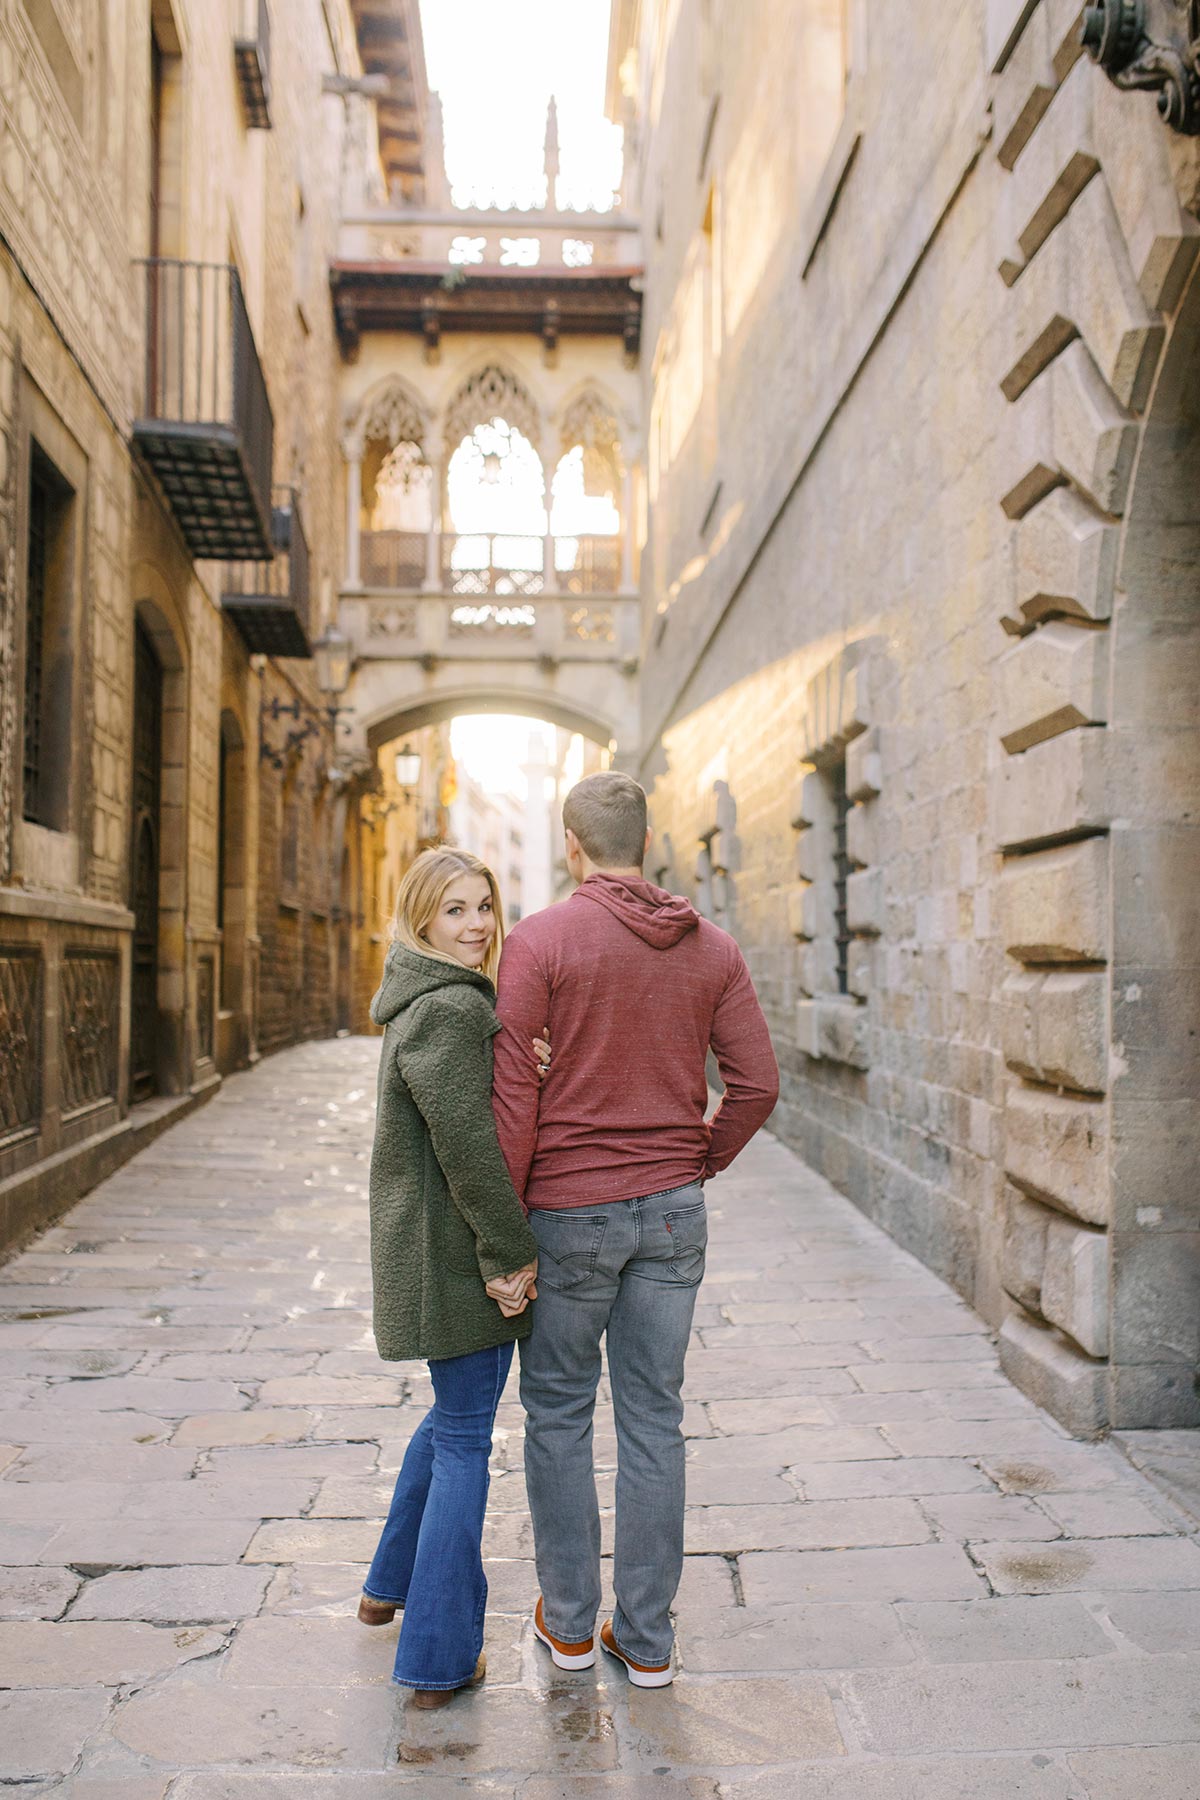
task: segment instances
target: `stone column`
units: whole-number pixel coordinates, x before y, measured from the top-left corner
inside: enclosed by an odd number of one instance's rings
[[[543,419],[540,449],[544,478],[544,494],[546,514],[546,531],[543,548],[543,589],[546,594],[556,594],[558,590],[558,578],[555,562],[555,542],[550,527],[552,499],[552,482],[557,460],[557,437],[553,423],[548,416]]]
[[[633,571],[633,491],[632,468],[630,462],[626,461],[623,466],[621,488],[621,554],[620,587],[623,592],[631,592],[634,584]]]
[[[444,450],[441,443],[431,442],[426,447],[425,456],[431,471],[430,498],[431,515],[426,544],[426,559],[424,591],[428,593],[440,593],[443,585],[442,558],[442,522],[443,504]]]
[[[361,569],[360,546],[362,488],[362,465],[363,445],[348,441],[342,446],[347,468],[347,498],[345,580],[347,588],[353,590],[361,588]]]

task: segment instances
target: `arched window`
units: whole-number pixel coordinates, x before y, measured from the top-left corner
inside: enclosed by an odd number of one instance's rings
[[[389,588],[420,586],[425,572],[426,538],[435,517],[434,472],[426,456],[425,415],[417,402],[399,382],[392,381],[376,395],[365,410],[356,435],[361,448],[359,516],[361,579],[364,586]]]
[[[544,540],[547,528],[545,476],[537,445],[540,432],[537,407],[521,382],[508,372],[492,364],[463,384],[446,415],[448,529],[443,546],[446,591],[458,596],[500,596],[510,604],[457,607],[452,620],[458,628],[471,629],[482,625],[533,628],[532,610],[519,601],[544,591]]]
[[[615,592],[620,584],[622,520],[620,506],[624,472],[618,425],[612,410],[598,393],[586,391],[568,407],[561,421],[561,454],[552,482],[551,530],[555,539],[555,560],[560,586],[571,593]]]

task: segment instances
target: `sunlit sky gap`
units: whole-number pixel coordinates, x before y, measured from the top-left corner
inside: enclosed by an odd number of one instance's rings
[[[546,111],[551,93],[557,99],[560,157],[557,203],[565,208],[609,210],[621,175],[621,135],[603,113],[610,0],[420,0],[429,82],[442,98],[447,172],[455,205],[537,207],[546,203],[543,164]],[[491,487],[480,479],[487,427],[462,449],[450,473],[452,513],[459,531],[539,533],[546,529],[541,474],[506,456],[501,480]],[[523,768],[537,724],[526,717],[476,716],[452,722],[452,754],[485,789],[526,795]],[[558,470],[552,529],[608,532],[618,524],[610,502],[583,495],[581,456]]]
[[[443,100],[447,172],[455,205],[532,207],[544,204],[543,150],[546,110],[551,93],[557,97],[560,147],[559,205],[573,209],[609,209],[621,178],[621,133],[603,113],[610,0],[420,0],[429,82]]]

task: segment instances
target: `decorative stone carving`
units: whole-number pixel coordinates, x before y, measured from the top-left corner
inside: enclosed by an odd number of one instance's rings
[[[576,447],[583,448],[584,490],[588,495],[618,494],[622,470],[620,438],[617,423],[611,408],[596,390],[588,389],[571,402],[562,416],[560,431],[561,448],[564,455]]]
[[[472,375],[460,388],[447,409],[445,421],[445,438],[448,446],[455,446],[481,426],[498,417],[517,430],[536,447],[540,441],[541,421],[537,405],[523,383],[511,372],[495,364],[489,364]]]
[[[42,1114],[42,960],[38,950],[22,945],[0,945],[0,1143],[37,1127]]]
[[[402,602],[371,606],[367,617],[367,636],[373,639],[397,638],[402,639],[414,639],[417,633],[417,606],[415,602]]]
[[[363,448],[367,442],[381,440],[393,446],[405,443],[424,446],[427,416],[420,403],[402,382],[393,377],[387,385],[372,397],[347,436],[348,454],[361,456]]]
[[[595,643],[615,643],[615,620],[611,610],[581,607],[573,610],[566,616],[567,636],[577,641]]]
[[[115,955],[73,951],[64,957],[60,979],[60,1055],[63,1109],[66,1116],[117,1095],[118,991],[119,964]]]

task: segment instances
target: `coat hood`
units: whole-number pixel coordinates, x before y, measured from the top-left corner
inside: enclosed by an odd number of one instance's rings
[[[416,952],[401,944],[394,942],[387,954],[382,982],[371,1003],[370,1014],[376,1024],[385,1026],[414,1001],[429,993],[451,986],[471,985],[481,989],[489,1000],[494,1000],[494,987],[490,980],[478,971]]]
[[[670,894],[646,880],[598,872],[593,874],[579,887],[574,898],[602,906],[637,936],[653,948],[663,950],[670,948],[689,932],[697,928],[701,916],[684,897]]]

